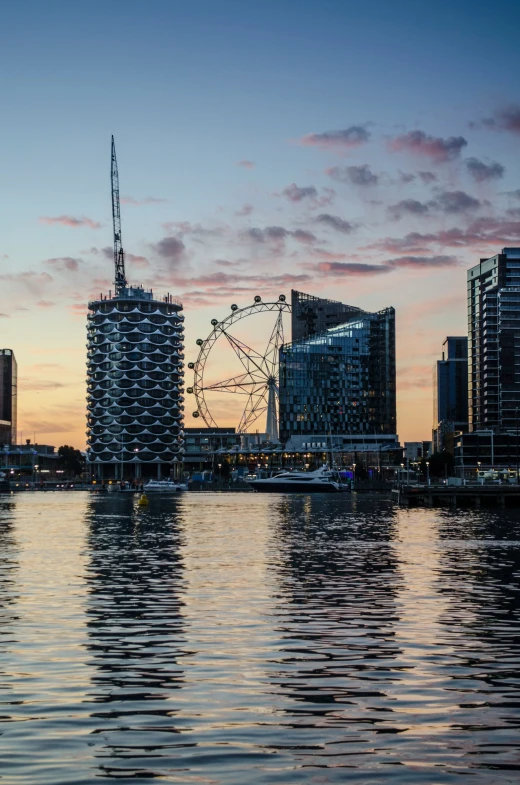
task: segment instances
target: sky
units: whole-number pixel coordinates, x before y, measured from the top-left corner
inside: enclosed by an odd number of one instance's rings
[[[208,336],[211,318],[225,319],[233,302],[246,307],[257,293],[267,302],[292,288],[371,310],[392,306],[396,309],[398,430],[401,441],[432,438],[432,369],[446,335],[466,335],[466,268],[508,246],[520,246],[520,94],[519,3],[499,0],[492,4],[463,0],[425,4],[405,0],[235,1],[63,2],[6,2],[0,32],[0,89],[2,112],[0,167],[0,347],[14,349],[19,367],[19,436],[47,444],[85,446],[86,302],[113,288],[110,182],[110,137],[115,135],[119,168],[123,239],[129,280],[183,300],[186,331],[186,363],[197,358],[196,339]],[[241,414],[234,399],[217,397],[209,404],[219,425],[237,425]],[[257,317],[238,336],[260,348],[271,325]],[[216,345],[210,366],[216,382],[233,366],[225,348]],[[200,425],[191,416],[195,401],[186,395],[186,426]]]

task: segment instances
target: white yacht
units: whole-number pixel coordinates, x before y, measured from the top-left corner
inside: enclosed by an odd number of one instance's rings
[[[261,478],[252,480],[248,483],[254,490],[262,492],[322,493],[337,492],[349,489],[341,483],[338,471],[330,470],[326,465],[312,472],[294,471],[284,471],[270,478]]]
[[[187,486],[184,484],[176,482],[172,480],[156,480],[150,479],[143,487],[143,491],[146,493],[175,493],[187,490]]]

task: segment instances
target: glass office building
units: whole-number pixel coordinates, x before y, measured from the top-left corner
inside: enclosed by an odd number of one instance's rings
[[[343,316],[344,322],[283,346],[280,352],[280,438],[284,443],[294,436],[320,434],[396,434],[395,337],[395,311],[391,307],[376,313],[370,313],[344,306]],[[321,300],[326,314],[325,306],[333,301]],[[313,303],[314,308],[319,309],[319,303]]]
[[[126,287],[122,294],[104,297],[89,303],[88,329],[87,394],[87,417],[88,461],[97,479],[148,477],[168,477],[180,463],[184,452],[183,437],[183,324],[182,305],[168,295],[162,300],[155,299],[152,293],[139,287]]]

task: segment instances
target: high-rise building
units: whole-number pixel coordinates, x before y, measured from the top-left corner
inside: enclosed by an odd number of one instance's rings
[[[293,341],[304,339],[344,323],[354,316],[359,315],[363,313],[361,309],[336,301],[321,298],[294,290],[291,290],[291,328]]]
[[[342,318],[343,322],[314,333],[312,325],[307,331],[306,337],[283,346],[280,352],[280,395],[279,402],[280,438],[284,442],[297,435],[335,434],[371,434],[396,434],[395,347],[395,311],[391,307],[376,313],[370,313],[319,298],[312,298],[312,306],[316,314],[331,314],[335,305],[335,320]],[[293,330],[300,316],[293,311]],[[293,304],[297,294],[299,303],[305,296],[293,292]]]
[[[168,476],[181,464],[183,453],[183,325],[182,304],[168,295],[161,299],[153,298],[153,292],[128,284],[125,271],[125,258],[122,246],[118,173],[114,140],[112,136],[111,173],[115,276],[115,292],[89,303],[88,327],[87,394],[87,421],[88,461],[98,479]]]
[[[17,365],[14,353],[9,349],[0,349],[0,444],[5,445],[16,444],[17,440]]]
[[[154,298],[152,293],[136,287],[127,287],[118,295],[103,297],[89,303],[88,330],[88,349],[87,434],[89,463],[99,479],[113,477],[122,478],[168,476],[173,465],[183,457],[183,326],[182,305],[169,295],[161,300]]]
[[[520,411],[520,248],[504,248],[501,253],[483,260],[467,271],[468,301],[468,363],[469,423],[471,431],[491,429],[495,431],[515,427]]]
[[[443,343],[442,359],[436,362],[434,369],[433,389],[434,393],[433,432],[434,451],[440,451],[444,446],[444,435],[467,431],[468,427],[468,341],[467,337],[448,336]]]

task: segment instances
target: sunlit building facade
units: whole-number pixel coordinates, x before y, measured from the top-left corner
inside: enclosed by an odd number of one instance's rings
[[[169,295],[162,300],[154,299],[153,294],[139,287],[128,287],[118,296],[104,297],[89,303],[88,327],[87,394],[87,421],[88,461],[94,475],[99,479],[132,479],[136,477],[167,477],[180,465],[184,451],[183,414],[183,330],[182,305]]]
[[[280,437],[283,443],[297,435],[328,434],[351,434],[392,435],[396,433],[395,346],[395,312],[392,307],[376,313],[366,313],[352,308],[352,315],[343,323],[283,346],[280,352]]]

